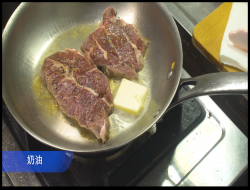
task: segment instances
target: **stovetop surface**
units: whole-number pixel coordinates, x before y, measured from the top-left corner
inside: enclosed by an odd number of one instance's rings
[[[191,99],[183,104],[177,106],[171,110],[164,116],[162,121],[157,124],[157,129],[155,128],[150,130],[131,143],[117,150],[110,153],[102,153],[93,155],[79,154],[75,153],[71,164],[68,170],[65,172],[57,174],[51,173],[41,173],[37,175],[42,185],[56,186],[61,185],[136,185],[150,170],[156,163],[177,146],[178,143],[193,129],[204,119],[204,111],[201,107],[195,100]],[[52,151],[57,149],[48,146],[38,141],[24,131],[14,119],[7,108],[3,100],[2,101],[3,119],[9,127],[11,131],[16,139],[22,150],[41,151],[50,150]],[[184,91],[183,88],[180,93]],[[132,166],[133,170],[130,169]]]

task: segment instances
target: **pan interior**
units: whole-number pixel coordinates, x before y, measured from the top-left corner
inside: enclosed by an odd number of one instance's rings
[[[126,144],[143,133],[156,122],[172,100],[179,81],[182,64],[180,41],[178,32],[171,17],[161,5],[156,3],[61,3],[22,3],[10,19],[3,33],[2,39],[3,45],[3,98],[14,117],[27,132],[40,141],[51,146],[61,149],[79,152],[95,152],[108,150],[116,148]],[[144,107],[141,113],[138,117],[130,116],[117,110],[109,117],[111,125],[110,138],[105,144],[98,143],[88,131],[82,128],[73,120],[64,115],[60,110],[58,105],[47,90],[41,83],[39,77],[39,72],[45,58],[55,52],[67,48],[74,48],[81,52],[80,46],[88,35],[96,29],[101,21],[103,12],[108,6],[113,6],[117,12],[117,16],[123,19],[127,22],[135,25],[145,37],[151,41],[145,62],[144,68],[139,74],[139,78],[137,82],[147,87],[149,91]],[[116,89],[119,85],[119,80],[111,79],[111,86],[115,95]],[[175,63],[172,77],[167,80],[167,75],[174,61]],[[158,115],[154,117],[159,109]]]

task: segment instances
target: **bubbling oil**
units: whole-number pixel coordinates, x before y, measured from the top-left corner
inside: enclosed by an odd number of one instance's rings
[[[59,114],[59,110],[60,110],[59,106],[56,101],[46,87],[43,85],[39,76],[35,76],[34,80],[33,81],[33,92],[35,101],[41,113],[43,113],[45,117],[50,118],[50,117],[54,117]]]
[[[75,27],[68,30],[64,32],[54,39],[48,46],[41,55],[41,56],[36,65],[35,72],[33,79],[33,92],[35,101],[38,108],[43,117],[48,118],[55,118],[63,117],[69,126],[78,128],[80,136],[89,140],[95,137],[91,134],[88,130],[84,129],[72,119],[66,116],[62,113],[58,104],[46,87],[41,82],[39,74],[40,70],[45,58],[58,51],[63,50],[66,48],[73,48],[81,52],[81,45],[84,41],[88,35],[95,31],[98,27],[100,23],[95,23],[93,24],[88,24]],[[148,88],[148,92],[144,105],[141,111],[137,116],[130,114],[124,112],[120,110],[114,108],[113,113],[109,116],[110,126],[110,133],[109,137],[111,138],[115,136],[128,127],[132,125],[132,123],[138,119],[144,114],[148,107],[149,103],[151,99],[151,76],[151,70],[147,63],[147,60],[145,60],[145,64],[143,70],[138,73],[138,80],[131,80]],[[111,92],[115,98],[122,79],[112,78],[108,78],[110,83]]]

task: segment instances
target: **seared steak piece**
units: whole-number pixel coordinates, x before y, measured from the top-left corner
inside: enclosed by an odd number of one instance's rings
[[[102,68],[103,72],[109,76],[114,77],[132,79],[137,79],[137,73],[143,69],[144,63],[144,59],[145,53],[149,46],[151,42],[142,36],[134,26],[116,17],[116,12],[112,7],[108,7],[104,12],[103,16],[103,20],[100,25],[98,29],[89,35],[84,42],[81,47],[86,56],[92,59],[97,66]]]
[[[77,120],[81,127],[91,130],[95,136],[104,143],[108,138],[110,127],[108,117],[111,113],[113,108],[113,96],[110,90],[109,81],[103,73],[97,69],[96,65],[90,60],[80,54],[77,50],[66,48],[65,51],[59,51],[45,59],[40,72],[41,79],[44,85],[46,85],[48,89],[54,97],[63,112],[68,116]]]

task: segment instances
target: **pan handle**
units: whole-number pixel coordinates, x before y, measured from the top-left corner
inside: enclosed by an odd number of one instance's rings
[[[244,72],[225,72],[221,73],[215,73],[207,74],[192,78],[185,79],[181,79],[177,91],[182,87],[186,85],[194,85],[196,86],[187,91],[181,94],[176,97],[175,101],[172,101],[172,102],[166,111],[167,112],[168,111],[175,106],[184,101],[188,99],[200,96],[207,95],[219,95],[240,94],[248,94],[248,73]]]

